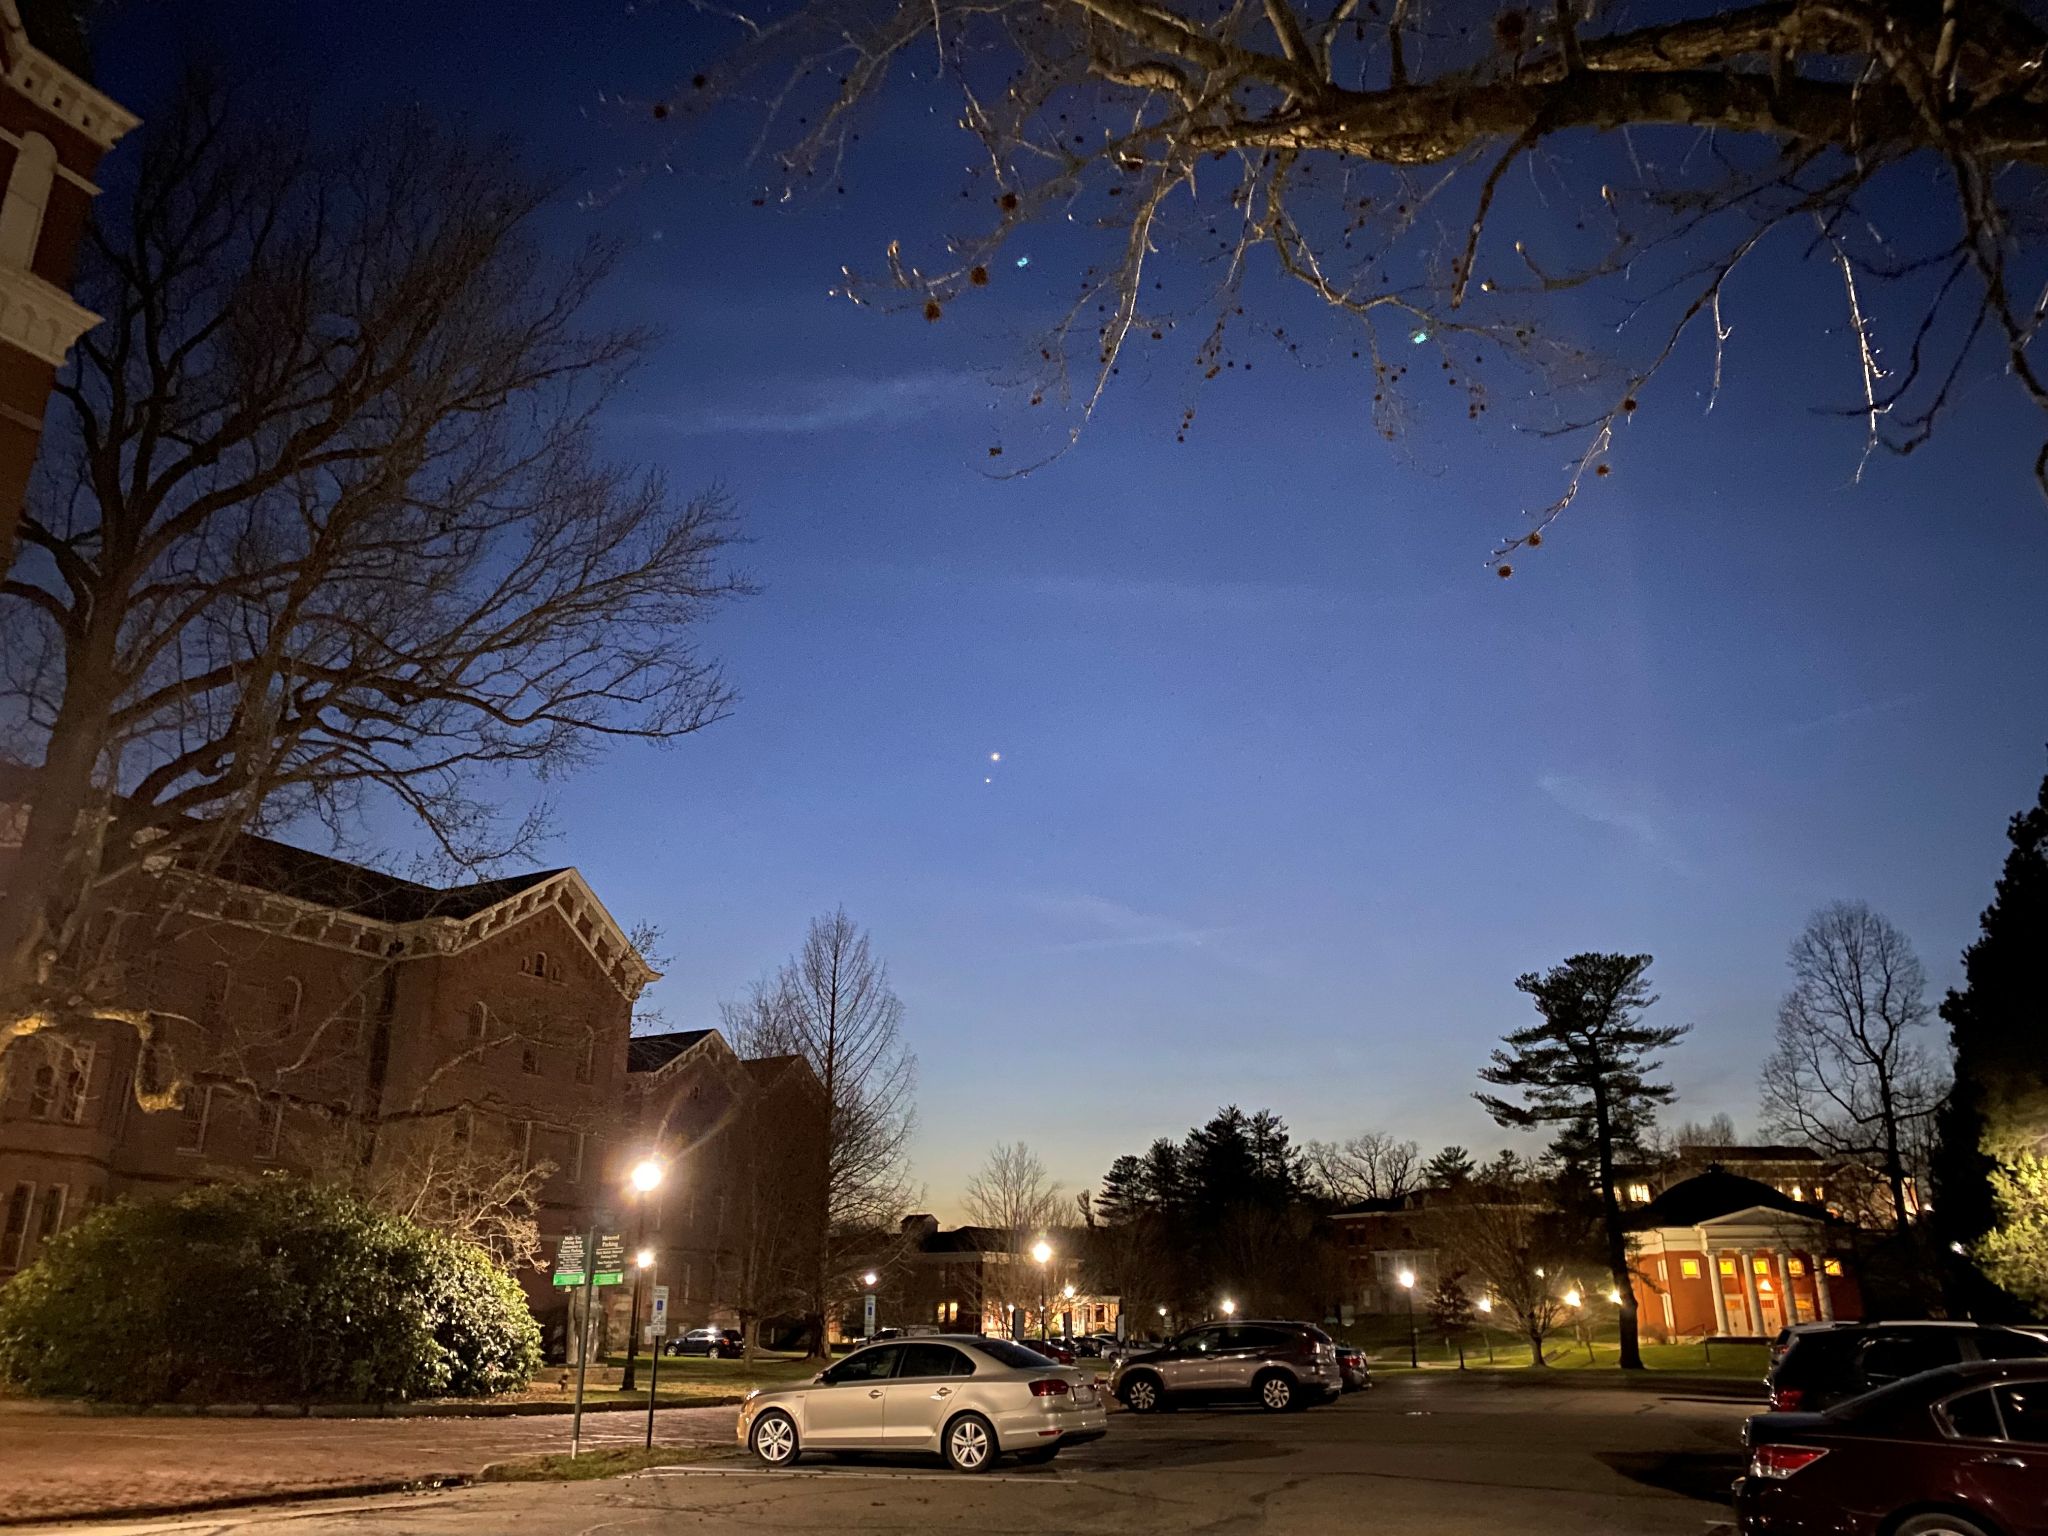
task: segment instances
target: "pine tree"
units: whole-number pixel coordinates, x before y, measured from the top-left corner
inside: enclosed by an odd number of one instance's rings
[[[1422,1171],[1423,1184],[1429,1189],[1455,1190],[1469,1183],[1477,1169],[1474,1159],[1464,1147],[1455,1144],[1446,1147],[1424,1164]]]
[[[1939,1011],[1949,1025],[1954,1053],[1954,1084],[1938,1123],[1939,1142],[1934,1159],[1934,1216],[1946,1239],[1974,1245],[1997,1221],[1990,1180],[1996,1161],[2012,1161],[2048,1124],[2048,966],[2048,777],[2044,777],[2036,805],[2012,818],[2007,833],[2011,846],[1991,904],[1981,915],[1981,937],[1964,953],[1965,986],[1949,992]]]
[[[1657,1107],[1672,1100],[1672,1087],[1648,1080],[1662,1063],[1650,1055],[1680,1041],[1691,1026],[1651,1027],[1641,1017],[1657,1001],[1647,985],[1648,955],[1579,954],[1545,973],[1519,976],[1515,986],[1532,997],[1542,1021],[1507,1035],[1479,1076],[1492,1085],[1518,1090],[1520,1102],[1484,1093],[1474,1094],[1499,1124],[1527,1129],[1550,1124],[1559,1128],[1551,1149],[1569,1166],[1582,1167],[1593,1176],[1601,1210],[1611,1282],[1624,1299],[1619,1310],[1621,1368],[1642,1369],[1633,1289],[1614,1170],[1621,1159],[1640,1156]]]

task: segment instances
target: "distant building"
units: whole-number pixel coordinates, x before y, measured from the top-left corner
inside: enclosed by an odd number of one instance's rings
[[[1809,1148],[1788,1144],[1681,1145],[1674,1155],[1663,1160],[1617,1168],[1617,1187],[1624,1209],[1643,1206],[1673,1186],[1714,1168],[1764,1184],[1796,1203],[1812,1205],[1840,1218],[1880,1227],[1892,1221],[1890,1194],[1881,1177],[1865,1166],[1827,1157]],[[1915,1181],[1907,1179],[1907,1208],[1916,1214],[1920,1207]]]
[[[1798,1199],[1774,1186],[1716,1167],[1671,1185],[1629,1216],[1638,1316],[1645,1334],[1668,1339],[1703,1337],[1768,1337],[1791,1323],[1861,1316],[1861,1295],[1846,1255],[1847,1225],[1810,1200]]]
[[[903,1219],[903,1254],[897,1271],[886,1280],[879,1310],[881,1325],[941,1331],[1010,1335],[1014,1320],[1028,1336],[1076,1336],[1093,1332],[1114,1332],[1122,1309],[1119,1298],[1087,1291],[1078,1258],[1083,1251],[1084,1233],[1060,1228],[1043,1233],[1054,1257],[1042,1268],[1028,1252],[1039,1234],[973,1225],[944,1230],[933,1215],[917,1214]]]
[[[100,317],[75,302],[69,292],[77,249],[97,187],[92,179],[101,157],[138,123],[136,117],[88,84],[86,52],[73,7],[62,0],[0,0],[0,216],[0,571],[9,564],[27,482],[39,443],[48,394],[70,348]]]

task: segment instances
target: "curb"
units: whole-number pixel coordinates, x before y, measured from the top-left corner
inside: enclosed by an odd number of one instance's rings
[[[545,1402],[316,1405],[308,1412],[285,1405],[245,1404],[209,1405],[161,1404],[137,1407],[78,1402],[0,1402],[0,1420],[11,1414],[104,1418],[187,1417],[237,1419],[347,1419],[486,1418],[572,1414],[575,1404]],[[671,1402],[657,1400],[657,1413],[678,1409],[734,1407],[744,1401],[744,1394],[734,1393]],[[645,1413],[648,1405],[644,1401],[585,1403],[583,1414],[630,1412]]]
[[[89,1522],[129,1521],[200,1514],[231,1509],[267,1507],[293,1503],[374,1497],[414,1492],[429,1492],[471,1486],[475,1475],[450,1473],[406,1479],[290,1490],[153,1505],[23,1516],[0,1515],[0,1528],[48,1527]]]

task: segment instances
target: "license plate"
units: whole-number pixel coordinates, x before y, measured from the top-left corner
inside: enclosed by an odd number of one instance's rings
[[[1083,1383],[1077,1385],[1074,1390],[1074,1396],[1078,1403],[1093,1404],[1096,1399],[1095,1388],[1089,1384]]]

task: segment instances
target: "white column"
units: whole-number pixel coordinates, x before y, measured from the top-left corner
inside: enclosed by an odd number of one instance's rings
[[[1731,1332],[1720,1270],[1720,1251],[1707,1241],[1705,1234],[1701,1230],[1700,1235],[1703,1269],[1709,1282],[1716,1336],[1726,1336]]]
[[[1821,1321],[1832,1321],[1834,1317],[1831,1293],[1826,1272],[1826,1258],[1817,1253],[1812,1255],[1813,1269],[1818,1307]]]
[[[1775,1250],[1775,1260],[1784,1299],[1783,1304],[1785,1320],[1789,1325],[1801,1321],[1797,1297],[1794,1288],[1789,1254],[1785,1249]]]
[[[1755,1271],[1754,1250],[1743,1249],[1738,1251],[1738,1261],[1747,1305],[1748,1317],[1745,1333],[1752,1335],[1761,1335],[1763,1331],[1763,1322]]]

